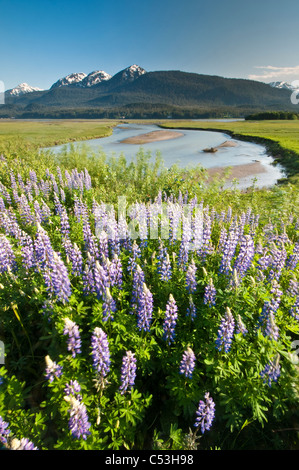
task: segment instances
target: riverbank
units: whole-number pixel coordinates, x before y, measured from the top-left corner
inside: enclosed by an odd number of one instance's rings
[[[99,120],[95,121],[91,120],[37,120],[0,120],[0,153],[10,142],[10,145],[24,145],[35,149],[40,148],[57,146],[73,142],[83,141],[111,136],[114,129],[120,122],[119,121]]]
[[[251,121],[215,122],[203,121],[199,122],[191,121],[181,121],[162,123],[159,124],[161,128],[181,130],[195,130],[217,132],[224,132],[234,139],[241,141],[252,142],[262,145],[266,148],[267,154],[273,158],[275,162],[280,164],[285,169],[286,177],[279,182],[288,182],[298,184],[299,178],[299,121],[274,120],[276,121]]]

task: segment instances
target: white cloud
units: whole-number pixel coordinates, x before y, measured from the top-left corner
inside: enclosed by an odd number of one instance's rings
[[[263,70],[263,73],[259,75],[257,74],[252,74],[248,76],[249,79],[254,80],[266,82],[277,81],[285,81],[290,82],[294,80],[299,79],[299,65],[292,67],[277,67],[269,65],[267,66],[257,66],[254,68]]]

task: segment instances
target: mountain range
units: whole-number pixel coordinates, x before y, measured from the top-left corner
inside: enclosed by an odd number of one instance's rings
[[[15,88],[5,92],[5,106],[1,106],[3,114],[6,108],[17,115],[21,113],[39,115],[47,110],[47,114],[64,110],[89,110],[94,115],[101,110],[119,110],[123,113],[125,108],[162,108],[168,111],[172,109],[195,109],[206,110],[227,109],[240,112],[245,109],[250,111],[267,110],[288,110],[299,111],[290,102],[291,87],[284,86],[285,82],[275,82],[268,84],[252,80],[231,78],[178,71],[159,71],[149,72],[135,64],[124,69],[112,76],[102,70],[93,71],[88,74],[82,72],[70,74],[57,80],[47,91],[32,87],[24,83]]]

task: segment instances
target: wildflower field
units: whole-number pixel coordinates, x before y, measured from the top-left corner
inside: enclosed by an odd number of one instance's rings
[[[298,449],[298,409],[299,387],[298,375],[299,321],[299,232],[298,191],[292,185],[265,191],[252,188],[244,194],[237,189],[223,190],[222,185],[207,187],[182,170],[158,171],[142,156],[133,164],[89,160],[85,156],[50,157],[5,149],[0,160],[0,337],[3,355],[0,370],[0,441],[3,449],[48,450],[199,450],[234,449]]]

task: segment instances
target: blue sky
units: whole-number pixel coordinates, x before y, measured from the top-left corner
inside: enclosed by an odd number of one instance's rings
[[[175,70],[239,78],[250,78],[267,82],[279,80],[299,80],[299,0],[223,0],[219,1],[207,0],[96,0],[38,0],[0,0],[0,79],[7,90],[23,82],[45,89],[49,88],[57,79],[73,72],[90,72],[96,70],[103,70],[112,75],[132,64],[138,64],[148,71],[165,70]]]

